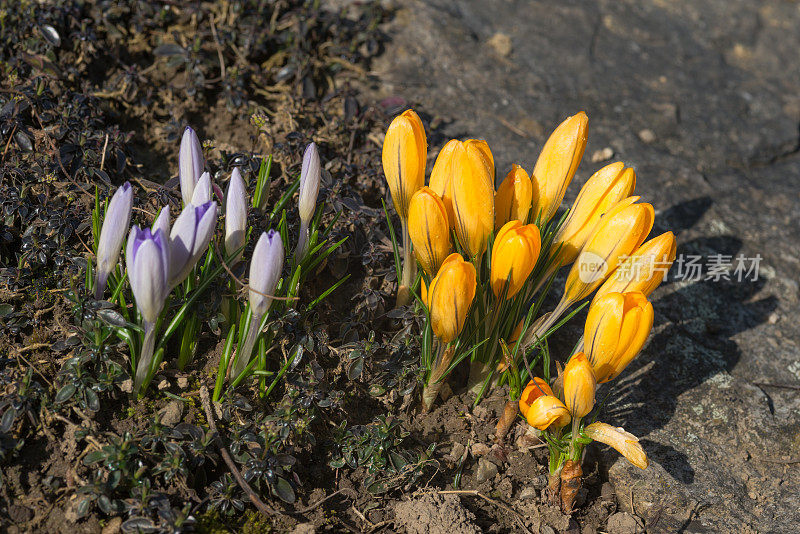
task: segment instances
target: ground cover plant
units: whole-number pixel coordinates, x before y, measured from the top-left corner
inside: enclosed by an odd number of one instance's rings
[[[583,156],[588,127],[585,113],[574,114],[557,127],[536,161],[513,167],[495,190],[494,160],[487,142],[471,139],[429,145],[436,122],[397,97],[376,101],[365,85],[371,58],[381,49],[380,23],[393,14],[372,2],[330,11],[313,2],[129,3],[65,2],[0,4],[2,159],[0,249],[0,494],[3,529],[22,531],[220,532],[289,531],[301,522],[336,531],[397,531],[404,525],[396,504],[411,496],[451,491],[477,497],[479,520],[499,531],[534,531],[546,521],[567,526],[574,516],[599,527],[617,505],[600,495],[602,472],[588,445],[593,440],[613,446],[640,468],[648,462],[636,437],[596,420],[604,403],[595,401],[597,386],[618,376],[640,351],[652,327],[653,309],[648,300],[676,255],[671,232],[646,241],[654,220],[652,207],[632,196],[637,175],[618,161],[592,175],[571,207],[560,205]],[[536,501],[514,503],[489,474],[500,464],[522,470],[513,483],[541,485]],[[583,336],[571,350],[550,342],[561,325],[583,319],[580,306],[589,306]],[[426,187],[425,176],[432,150],[439,149]]]

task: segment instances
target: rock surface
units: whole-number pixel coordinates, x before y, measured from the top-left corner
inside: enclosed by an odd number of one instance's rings
[[[580,185],[604,163],[590,155],[603,150],[638,170],[637,192],[656,207],[656,234],[670,229],[678,235],[679,255],[700,257],[702,276],[692,280],[688,263],[674,265],[668,281],[653,295],[657,323],[645,351],[611,387],[603,386],[598,396],[610,395],[600,419],[623,427],[640,437],[652,463],[645,472],[630,466],[612,450],[602,454],[623,511],[643,518],[648,532],[779,532],[800,522],[797,498],[800,486],[800,327],[797,320],[800,261],[800,39],[800,6],[797,2],[732,0],[692,1],[497,1],[489,8],[478,0],[404,2],[388,29],[392,41],[376,68],[385,96],[400,96],[419,108],[430,129],[430,162],[449,137],[485,137],[493,149],[499,178],[516,162],[531,170],[545,138],[560,120],[582,109],[590,116],[587,152],[566,200],[574,199]],[[758,278],[738,280],[734,271],[739,254],[748,268],[760,254]],[[732,263],[729,280],[705,279],[714,260]],[[580,331],[576,321],[562,333],[566,351]],[[503,36],[503,53],[497,53],[498,33]]]

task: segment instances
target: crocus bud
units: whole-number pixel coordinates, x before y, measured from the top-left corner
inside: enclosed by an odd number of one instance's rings
[[[532,183],[527,173],[521,166],[514,164],[512,168],[498,188],[494,198],[495,206],[495,230],[499,229],[506,223],[513,220],[518,220],[523,224],[527,222],[532,202],[533,188]]]
[[[568,275],[565,287],[564,302],[575,302],[584,298],[597,288],[619,264],[621,260],[638,248],[652,229],[654,218],[654,211],[650,204],[635,204],[639,197],[628,197],[613,208],[602,217],[588,238],[586,244],[579,254]]]
[[[212,186],[210,174],[207,172],[203,172],[196,184],[193,192],[190,204],[196,206],[200,206],[208,202],[212,199]]]
[[[215,229],[217,218],[217,205],[214,200],[200,206],[188,205],[177,218],[170,234],[170,268],[169,273],[170,287],[174,287],[184,280],[207,248]]]
[[[620,427],[614,427],[608,424],[600,422],[595,422],[586,426],[583,431],[586,436],[595,441],[603,443],[612,447],[622,454],[631,464],[642,469],[646,469],[650,463],[638,439],[633,435]]]
[[[403,220],[407,220],[409,203],[414,192],[424,185],[427,151],[427,143],[424,129],[421,121],[415,112],[411,110],[407,110],[393,120],[388,129],[384,141],[382,153],[383,168],[391,193],[395,209]]]
[[[667,232],[644,243],[633,253],[624,259],[598,290],[594,298],[595,301],[604,295],[614,292],[640,291],[647,297],[660,284],[674,261],[676,254],[676,241],[673,232]]]
[[[165,237],[170,235],[170,209],[168,206],[164,206],[159,213],[151,228],[151,232],[154,234],[160,229]]]
[[[452,229],[455,224],[455,214],[453,208],[453,193],[452,189],[453,179],[453,156],[456,151],[463,149],[463,143],[455,138],[446,143],[437,156],[430,177],[429,186],[442,200],[447,211],[449,223]]]
[[[485,141],[469,140],[463,144],[463,150],[455,150],[453,157],[453,205],[455,216],[455,230],[459,241],[471,260],[478,258],[486,249],[489,236],[494,229],[494,165],[492,155]]]
[[[564,404],[557,397],[550,395],[542,395],[535,400],[530,406],[526,414],[526,420],[532,426],[543,431],[552,425],[556,428],[561,428],[570,422],[571,418],[570,412]]]
[[[431,276],[435,276],[440,266],[451,251],[450,230],[446,208],[440,197],[430,187],[424,186],[412,196],[409,208],[409,233],[417,259],[425,270]]]
[[[321,167],[318,149],[316,144],[312,142],[307,147],[304,154],[302,166],[299,193],[299,212],[301,220],[309,223],[313,217],[315,209],[321,178]]]
[[[284,260],[284,249],[280,234],[273,229],[262,233],[255,247],[250,265],[249,284],[250,289],[249,298],[252,314],[258,318],[262,317],[268,310],[273,300],[269,295],[273,294],[282,271]]]
[[[463,327],[476,291],[476,274],[475,267],[470,263],[464,261],[460,254],[454,252],[443,262],[427,293],[433,333],[444,343],[448,343],[456,339]]]
[[[547,382],[536,376],[526,387],[520,397],[519,402],[519,409],[521,414],[525,417],[531,405],[540,397],[544,395],[553,396],[553,392]]]
[[[556,261],[559,267],[573,262],[585,244],[590,234],[603,215],[625,198],[632,194],[636,183],[636,176],[633,168],[625,168],[623,163],[617,162],[606,166],[594,173],[582,188],[565,221],[554,238],[551,250],[558,251]]]
[[[242,248],[245,243],[245,236],[247,224],[248,203],[245,183],[237,166],[232,172],[227,191],[226,198],[225,229],[225,235],[224,244],[226,255],[230,257],[235,254],[237,255],[231,259],[232,264],[237,263],[242,253]]]
[[[534,224],[522,225],[517,219],[507,223],[500,229],[495,238],[492,251],[490,280],[493,293],[499,299],[505,290],[505,298],[509,299],[515,296],[522,288],[536,265],[539,255],[541,244],[539,229]]]
[[[144,320],[149,323],[155,323],[162,309],[168,290],[168,282],[167,278],[169,269],[170,253],[168,241],[165,235],[158,229],[154,234],[147,228],[143,230],[135,225],[130,232],[126,248],[126,260],[128,275],[136,305]]]
[[[538,200],[533,206],[532,218],[536,219],[541,214],[542,223],[549,221],[556,212],[580,162],[586,146],[588,118],[584,112],[580,112],[568,118],[557,127],[545,144],[538,158],[531,177],[534,185],[534,190],[539,192],[533,196]]]
[[[609,293],[593,301],[588,312],[584,333],[585,352],[587,353],[598,383],[604,383],[618,376],[641,350],[652,328],[654,316],[653,306],[641,292],[628,292],[623,294],[619,293]]]
[[[130,184],[126,181],[114,194],[109,202],[103,221],[97,248],[95,288],[95,299],[101,299],[105,289],[108,277],[117,264],[125,236],[128,231],[131,215],[133,199],[133,192]]]
[[[195,132],[192,128],[187,126],[182,137],[179,154],[179,178],[182,197],[185,207],[191,203],[195,186],[204,170],[204,161],[201,144]]]
[[[573,417],[580,418],[588,414],[593,408],[595,401],[596,380],[590,362],[584,353],[577,353],[568,362],[563,373],[563,388],[565,403]]]

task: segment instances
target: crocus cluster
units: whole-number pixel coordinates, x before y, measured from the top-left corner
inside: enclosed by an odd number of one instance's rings
[[[421,340],[422,360],[427,373],[422,398],[423,411],[429,410],[447,373],[463,359],[471,360],[469,387],[479,399],[483,392],[499,383],[508,383],[512,394],[496,430],[498,440],[504,437],[520,410],[531,426],[550,432],[554,471],[562,472],[565,461],[579,462],[579,452],[588,441],[595,440],[615,446],[637,465],[644,467],[647,460],[636,439],[623,431],[598,422],[583,427],[582,420],[593,410],[596,386],[616,377],[642,349],[652,326],[653,311],[647,297],[658,286],[675,257],[675,237],[669,231],[646,242],[654,223],[654,208],[633,195],[637,174],[621,162],[610,163],[589,177],[566,215],[555,216],[582,158],[587,139],[587,116],[583,111],[564,120],[548,138],[530,174],[521,166],[515,164],[495,190],[495,164],[489,145],[483,140],[449,140],[439,152],[426,187],[424,170],[427,147],[423,124],[410,109],[394,119],[388,130],[383,149],[383,165],[392,199],[404,231],[403,256],[406,263],[413,256],[420,267],[419,298],[431,336],[424,332]],[[571,315],[568,310],[594,293],[584,337],[554,383],[533,377],[527,356],[547,364],[542,376],[549,377],[549,353],[544,340]],[[545,294],[559,269],[571,265],[559,303],[548,313],[540,313]],[[398,292],[415,284],[409,277],[414,268],[404,265]],[[575,474],[574,465],[564,471]]]
[[[546,440],[550,448],[551,498],[560,502],[565,512],[572,509],[576,492],[575,478],[581,475],[580,460],[584,446],[592,440],[610,445],[621,453],[634,465],[643,469],[648,465],[647,457],[637,438],[624,430],[601,422],[592,422],[586,426],[582,425],[583,418],[590,414],[595,406],[597,386],[618,376],[639,353],[647,340],[653,325],[653,307],[642,291],[611,292],[598,296],[591,304],[584,330],[584,350],[573,355],[551,385],[545,379],[537,377],[530,381],[519,399],[519,410],[530,425],[546,434]]]

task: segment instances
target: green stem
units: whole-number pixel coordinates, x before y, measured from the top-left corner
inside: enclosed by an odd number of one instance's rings
[[[138,392],[148,375],[153,356],[155,344],[155,323],[145,321],[143,325],[144,329],[144,339],[140,356],[136,369],[134,383],[133,391]]]
[[[250,361],[253,349],[260,330],[261,317],[253,313],[251,319],[244,342],[237,350],[237,354],[235,357],[235,364],[232,377],[238,377],[245,369]]]

